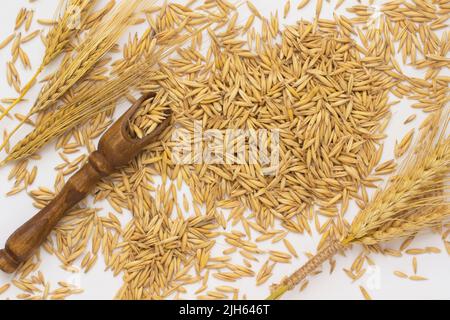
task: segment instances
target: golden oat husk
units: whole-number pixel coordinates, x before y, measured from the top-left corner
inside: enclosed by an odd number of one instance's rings
[[[297,285],[323,263],[338,252],[346,249],[352,244],[374,245],[403,237],[410,237],[427,228],[437,226],[450,217],[449,191],[450,155],[450,138],[447,134],[449,120],[449,110],[444,110],[431,115],[431,120],[423,130],[421,137],[413,150],[396,175],[392,177],[385,188],[377,193],[372,200],[355,218],[347,235],[340,241],[334,240],[311,259],[301,268],[289,277],[284,279],[280,285],[275,286],[268,300],[277,299]]]
[[[57,10],[62,12],[57,20],[57,22],[49,32],[46,37],[47,41],[45,54],[42,63],[30,80],[22,89],[20,95],[0,116],[0,121],[21,101],[33,85],[39,75],[48,64],[49,64],[65,50],[71,39],[79,30],[79,28],[72,25],[71,20],[73,17],[73,8],[78,8],[82,19],[86,18],[91,9],[95,6],[96,0],[68,0],[64,6],[62,1],[60,4],[58,9],[65,8],[62,10]],[[79,22],[83,24],[84,19]]]
[[[61,67],[58,76],[51,80],[50,84],[42,90],[31,110],[32,114],[45,110],[56,102],[60,98],[88,72],[107,52],[109,52],[119,38],[130,24],[132,20],[132,16],[144,0],[135,0],[131,1],[123,1],[106,19],[95,26],[87,37],[76,51],[73,57],[69,57]]]

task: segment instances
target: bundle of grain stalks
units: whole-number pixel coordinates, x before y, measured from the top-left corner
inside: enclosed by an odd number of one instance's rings
[[[397,173],[390,180],[384,189],[376,193],[372,200],[355,218],[350,227],[348,234],[341,239],[333,241],[312,258],[301,268],[290,276],[284,279],[280,285],[274,286],[274,290],[269,299],[277,299],[287,291],[292,289],[314,271],[323,263],[332,257],[339,251],[348,249],[352,244],[359,244],[370,246],[403,237],[410,237],[427,228],[438,226],[450,217],[449,189],[450,175],[450,138],[447,131],[449,121],[450,121],[448,110],[431,115],[426,123],[422,137]]]
[[[67,49],[72,38],[84,28],[87,20],[92,9],[95,5],[97,1],[95,0],[69,0],[60,6],[62,10],[55,24],[48,33],[45,39],[46,41],[46,48],[42,63],[30,81],[22,89],[19,97],[4,111],[0,117],[0,121],[23,99],[28,91],[34,84],[37,78],[44,68],[56,59],[63,51]],[[78,26],[73,26],[74,14],[74,9],[76,9],[78,14],[77,19]]]
[[[154,68],[157,63],[170,55],[180,46],[196,34],[204,30],[200,28],[192,33],[179,34],[176,32],[172,33],[170,39],[165,39],[164,44],[157,44],[157,38],[150,40],[144,55],[139,54],[130,66],[123,68],[120,73],[101,84],[92,86],[87,86],[80,88],[76,98],[59,107],[56,111],[48,113],[46,117],[41,118],[35,129],[11,149],[8,155],[0,165],[3,165],[13,160],[19,160],[31,156],[49,141],[75,127],[83,124],[95,115],[113,109],[116,102],[143,83],[148,84],[166,77],[155,72]],[[135,9],[127,6],[128,10],[123,17],[128,17]],[[79,78],[69,78],[69,82],[74,85],[79,82]],[[36,112],[34,106],[31,113],[46,111],[46,108],[38,108]],[[26,121],[22,120],[8,138]],[[52,81],[54,88],[59,88],[58,81]],[[70,89],[63,85],[60,91],[65,92]],[[93,57],[93,63],[100,59],[101,55]],[[62,74],[71,74],[67,69],[63,69]],[[62,97],[58,93],[54,103]],[[81,73],[90,71],[90,67],[81,71]],[[79,67],[72,70],[79,74]],[[47,106],[50,100],[44,100]],[[41,99],[37,99],[37,106],[41,100]],[[99,34],[105,34],[104,30]],[[123,10],[118,12],[124,14]],[[91,61],[93,56],[89,56]]]
[[[156,127],[160,123],[164,120],[166,116],[166,112],[170,107],[170,103],[167,92],[160,91],[155,97],[150,98],[146,101],[144,101],[141,108],[135,113],[130,121],[128,129],[130,129],[130,133],[132,137],[142,138],[152,132]]]
[[[93,27],[77,49],[65,57],[59,69],[42,89],[36,101],[25,119],[20,122],[9,135],[8,139],[4,142],[2,148],[26,121],[33,115],[47,110],[58,102],[67,92],[92,70],[97,63],[115,46],[117,41],[123,33],[134,21],[134,15],[138,9],[142,6],[143,0],[135,0],[131,1],[123,1],[106,17]],[[54,37],[48,40],[55,41]],[[152,3],[146,3],[149,7]]]

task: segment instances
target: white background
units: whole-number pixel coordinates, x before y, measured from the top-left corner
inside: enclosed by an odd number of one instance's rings
[[[321,274],[311,279],[308,288],[299,294],[298,288],[284,296],[288,299],[362,299],[358,286],[363,285],[374,299],[450,299],[450,261],[439,235],[427,232],[416,238],[411,247],[435,246],[441,248],[442,254],[431,254],[418,256],[419,274],[428,278],[428,281],[416,282],[395,277],[393,273],[396,269],[412,275],[411,256],[405,254],[400,258],[378,255],[371,255],[377,266],[353,284],[341,269],[348,268],[359,253],[361,248],[355,248],[347,252],[347,257],[338,256],[336,270],[330,277],[328,263]],[[104,265],[101,258],[88,274],[70,274],[59,268],[59,263],[56,258],[43,253],[41,270],[55,289],[58,281],[72,282],[85,290],[83,294],[71,297],[75,299],[112,299],[122,283],[120,277],[114,279],[110,272],[104,272]],[[30,197],[24,192],[11,198],[4,195],[13,187],[6,179],[11,166],[0,169],[0,246],[3,246],[8,236],[20,225],[36,213]],[[314,252],[318,241],[318,236],[312,239],[308,236],[289,236],[290,241],[295,245],[301,256],[290,265],[277,265],[274,270],[274,275],[264,286],[256,287],[254,278],[242,280],[231,285],[241,287],[241,294],[245,293],[248,299],[261,299],[267,296],[270,284],[289,274],[307,260],[303,252]],[[0,42],[12,32],[16,15],[21,7],[34,8],[36,18],[52,18],[59,0],[39,0],[31,4],[24,0],[2,1],[0,9]],[[385,143],[385,152],[382,161],[392,158],[395,140],[400,138],[412,128],[418,126],[423,115],[417,112],[418,118],[410,124],[403,126],[403,121],[415,111],[408,106],[412,103],[405,101],[392,108],[393,117],[387,131],[388,137]],[[287,20],[282,20],[284,1],[253,1],[264,16],[269,16],[271,12],[278,10],[281,24],[291,24],[302,18],[311,19],[314,15],[315,1],[311,0],[309,5],[300,11],[296,9],[299,0],[291,2],[291,11]],[[40,153],[44,158],[37,163],[39,166],[38,177],[31,189],[41,186],[52,188],[56,173],[53,168],[61,162],[55,151],[53,146],[48,146]],[[10,60],[10,45],[0,51],[0,98],[15,97],[16,93],[6,84],[5,69],[6,62]],[[30,57],[34,72],[40,64],[45,49],[37,38],[33,41],[22,46]],[[324,2],[322,12],[322,18],[331,18],[336,1]],[[31,77],[32,72],[23,70],[17,63],[23,84]],[[262,244],[262,248],[285,250],[281,243],[271,245],[269,241]],[[244,24],[249,12],[244,4],[240,9],[240,22]],[[14,299],[18,291],[11,287],[0,299],[10,298]],[[14,112],[26,113],[31,103],[21,103]],[[228,247],[223,241],[219,240],[216,246],[216,255],[220,255],[222,250]],[[33,102],[40,87],[38,84],[26,97]],[[11,276],[0,273],[0,287],[11,280]],[[209,288],[213,289],[216,285],[225,284],[210,277]],[[195,298],[192,292],[198,289],[198,284],[189,289],[190,293],[183,296],[185,298]],[[1,132],[6,127],[11,128],[11,119],[0,123]],[[338,12],[345,13],[342,8],[356,2],[347,0]],[[389,247],[398,248],[401,241],[389,243]],[[353,205],[349,216],[356,214],[357,210]],[[35,21],[31,31],[41,27]],[[410,75],[422,75],[408,68]],[[147,26],[141,26],[134,29],[142,30]],[[255,264],[253,269],[257,271],[259,266]]]

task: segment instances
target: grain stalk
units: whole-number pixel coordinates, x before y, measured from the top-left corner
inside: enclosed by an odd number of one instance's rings
[[[81,15],[82,21],[79,21],[82,25],[96,2],[96,0],[71,0],[66,3],[63,13],[60,16],[57,23],[49,32],[46,37],[47,42],[46,45],[46,50],[41,64],[28,83],[23,87],[19,96],[2,114],[0,117],[0,121],[19,103],[20,103],[30,89],[34,84],[37,78],[46,66],[47,66],[52,62],[65,50],[71,39],[79,30],[70,24],[73,17],[73,9],[78,8]],[[3,145],[0,149],[3,149]]]
[[[52,139],[59,136],[65,132],[90,119],[100,112],[106,111],[114,107],[114,103],[120,98],[128,93],[131,87],[136,86],[144,76],[149,76],[150,68],[147,70],[148,64],[137,64],[126,72],[114,79],[108,81],[101,86],[96,86],[81,93],[77,99],[71,103],[58,110],[40,124],[28,135],[18,143],[16,144],[7,157],[0,165],[1,166],[12,160],[17,160],[32,155]],[[147,72],[141,72],[144,67]]]
[[[143,56],[142,59],[126,69],[115,78],[108,81],[100,86],[89,87],[78,95],[77,99],[62,108],[59,109],[44,121],[37,126],[29,135],[16,144],[4,161],[0,163],[0,167],[13,160],[18,160],[32,155],[52,139],[58,137],[69,130],[83,123],[100,113],[112,109],[116,101],[141,84],[154,80],[154,66],[160,61],[170,55],[189,39],[202,31],[210,25],[207,26],[193,33],[180,36],[173,40],[174,45],[169,49],[162,47]],[[156,43],[150,45],[154,48]]]
[[[60,67],[60,71],[40,93],[35,103],[28,114],[13,130],[0,148],[1,151],[10,139],[32,115],[45,110],[52,106],[89,72],[104,55],[109,52],[126,29],[133,21],[132,16],[138,7],[142,4],[143,0],[134,0],[132,1],[123,1],[110,15],[105,21],[101,21],[98,26],[92,29],[85,41],[81,44],[74,57],[67,58]]]
[[[63,96],[74,85],[95,66],[95,65],[106,53],[110,51],[120,37],[133,20],[132,16],[143,0],[134,0],[132,1],[124,1],[111,13],[107,19],[94,28],[85,41],[80,46],[73,57],[69,58],[61,67],[60,72],[40,94],[31,110],[32,114],[42,111],[55,104],[57,100]]]
[[[274,287],[273,291],[268,300],[278,299],[286,292],[292,289],[325,262],[339,252],[347,249],[353,244],[374,245],[402,237],[408,237],[416,234],[424,229],[440,225],[444,220],[450,217],[450,207],[448,201],[449,194],[450,150],[450,137],[446,136],[449,119],[449,113],[440,111],[437,115],[431,115],[434,119],[426,129],[416,147],[397,174],[388,183],[387,187],[375,195],[373,199],[355,218],[347,235],[341,241],[333,240],[313,257],[301,268]],[[441,116],[443,119],[440,126],[438,121]]]

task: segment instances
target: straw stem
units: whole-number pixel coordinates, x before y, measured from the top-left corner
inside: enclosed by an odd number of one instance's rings
[[[321,250],[305,264],[299,269],[290,276],[285,278],[280,285],[277,285],[267,300],[274,300],[279,298],[287,291],[291,290],[326,261],[333,257],[337,252],[341,250],[345,250],[345,246],[339,241],[331,241],[326,247]]]
[[[3,113],[0,117],[0,122],[6,116],[7,116],[12,109],[19,103],[20,103],[26,94],[31,88],[39,75],[42,71],[44,67],[43,63],[36,72],[31,79],[24,87],[21,91],[20,95]],[[4,145],[0,148],[1,151],[3,149]]]

